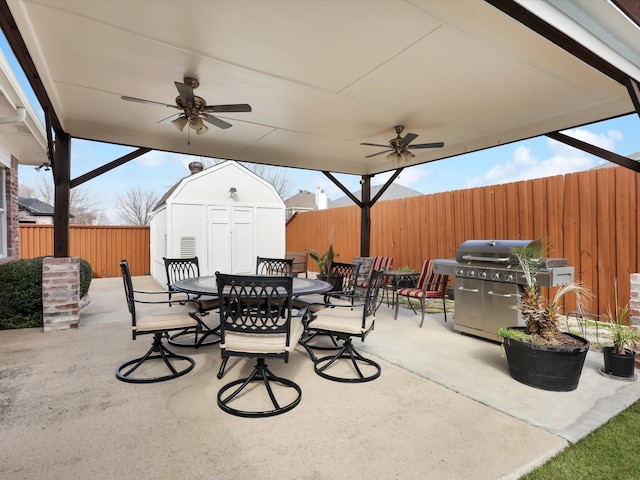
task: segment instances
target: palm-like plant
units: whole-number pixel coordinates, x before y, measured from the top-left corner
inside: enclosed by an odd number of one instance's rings
[[[548,299],[542,298],[536,281],[538,273],[542,265],[542,259],[545,248],[545,239],[539,239],[525,247],[513,249],[525,279],[525,286],[517,307],[521,313],[525,323],[525,330],[528,334],[537,336],[546,343],[553,345],[559,343],[558,338],[559,334],[558,321],[562,306],[562,300],[564,296],[570,293],[575,295],[577,304],[581,307],[590,295],[589,291],[579,282],[562,285],[556,292],[553,298]]]
[[[606,327],[612,334],[613,349],[612,353],[620,355],[625,355],[625,348],[634,349],[636,343],[640,343],[640,331],[628,325],[629,305],[619,306],[618,301],[618,294],[617,281],[614,284],[614,292],[615,310],[613,311],[609,307],[606,314],[608,321]]]
[[[334,251],[332,243],[330,244],[327,251],[321,254],[317,251],[313,249],[309,249],[309,255],[311,259],[315,261],[318,267],[320,275],[328,275],[330,266],[334,259],[334,258],[338,256]]]

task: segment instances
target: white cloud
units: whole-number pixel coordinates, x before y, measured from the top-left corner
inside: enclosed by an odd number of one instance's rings
[[[136,158],[135,161],[137,165],[143,168],[148,168],[152,169],[156,168],[160,168],[164,166],[168,163],[168,158],[173,154],[159,151],[153,150],[149,152]]]
[[[467,187],[474,187],[487,185],[513,182],[537,178],[566,174],[591,168],[601,163],[599,159],[582,151],[551,139],[547,139],[546,145],[551,156],[545,159],[537,158],[528,146],[520,145],[513,151],[512,159],[504,163],[495,165],[483,174],[472,179],[467,182]],[[615,151],[616,143],[623,139],[622,133],[611,129],[605,134],[591,132],[585,129],[569,129],[562,133],[610,151]]]

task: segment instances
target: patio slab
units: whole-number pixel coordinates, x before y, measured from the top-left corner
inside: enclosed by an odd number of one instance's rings
[[[225,414],[216,406],[217,389],[252,366],[251,360],[230,361],[224,379],[215,378],[221,360],[218,346],[182,350],[196,359],[196,369],[183,377],[159,384],[135,385],[117,381],[113,373],[118,364],[147,350],[149,338],[142,337],[133,342],[120,278],[93,280],[90,293],[92,303],[82,312],[80,329],[45,334],[39,329],[0,331],[0,444],[0,477],[15,479],[121,478],[264,479],[388,479],[439,478],[513,479],[545,461],[582,434],[576,423],[588,418],[587,431],[614,415],[613,405],[631,403],[639,388],[634,384],[621,384],[598,375],[601,386],[590,374],[598,360],[589,357],[577,393],[540,392],[511,380],[497,344],[455,333],[440,315],[429,315],[422,329],[418,328],[419,317],[404,309],[394,322],[391,308],[381,306],[376,327],[362,347],[380,359],[382,377],[365,384],[343,384],[327,381],[316,375],[303,349],[299,348],[288,362],[268,362],[273,371],[296,381],[303,389],[302,403],[288,414],[266,419],[244,419]],[[579,413],[525,416],[524,410],[537,402],[561,410],[572,402]],[[136,289],[161,288],[149,277],[134,277]],[[601,393],[607,386],[607,397],[589,393],[594,384]]]

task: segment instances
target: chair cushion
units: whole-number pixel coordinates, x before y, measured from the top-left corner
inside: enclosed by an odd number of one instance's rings
[[[252,353],[283,353],[293,351],[304,331],[304,327],[300,317],[292,317],[291,322],[289,346],[286,345],[286,334],[264,334],[233,332],[231,331],[224,333],[224,342],[220,346],[221,348],[237,352]]]
[[[361,308],[350,308],[338,307],[336,308],[324,308],[316,313],[316,317],[309,324],[309,328],[316,330],[325,330],[359,335],[369,330],[372,326],[375,319],[374,315],[368,316],[363,329],[363,313]]]
[[[199,306],[200,310],[205,311],[216,309],[219,307],[219,299],[217,298],[200,298],[198,301]]]
[[[150,308],[147,306],[137,309],[136,325],[132,328],[137,332],[147,332],[167,330],[177,330],[197,326],[198,322],[188,314],[195,311],[193,308],[174,304],[171,308],[167,303]]]
[[[444,295],[444,293],[440,291],[428,291],[430,290],[425,291],[421,289],[415,288],[399,288],[396,292],[397,296],[398,295],[406,296],[416,298],[442,298]]]

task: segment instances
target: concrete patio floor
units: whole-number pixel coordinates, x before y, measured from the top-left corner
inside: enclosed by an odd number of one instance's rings
[[[273,371],[297,382],[304,391],[300,405],[284,415],[263,419],[244,419],[225,414],[216,406],[217,389],[254,365],[250,360],[231,361],[222,380],[216,378],[221,356],[217,345],[197,349],[174,348],[194,357],[197,365],[191,373],[172,381],[146,385],[126,384],[115,379],[115,366],[146,351],[150,339],[142,337],[132,342],[121,278],[93,279],[90,292],[91,304],[83,310],[79,329],[45,334],[39,329],[0,331],[0,478],[12,479],[153,479],[423,479],[514,479],[553,456],[570,442],[576,441],[640,398],[640,382],[619,382],[600,376],[601,354],[589,352],[578,389],[573,392],[546,392],[527,387],[511,379],[498,344],[454,332],[451,318],[446,324],[441,313],[427,316],[423,329],[418,328],[419,316],[404,308],[394,322],[391,307],[380,307],[375,330],[360,347],[382,365],[381,377],[365,384],[342,384],[325,380],[314,374],[311,361],[300,347],[286,365],[281,361],[268,362]],[[162,288],[149,277],[134,277],[134,286],[141,289]]]

